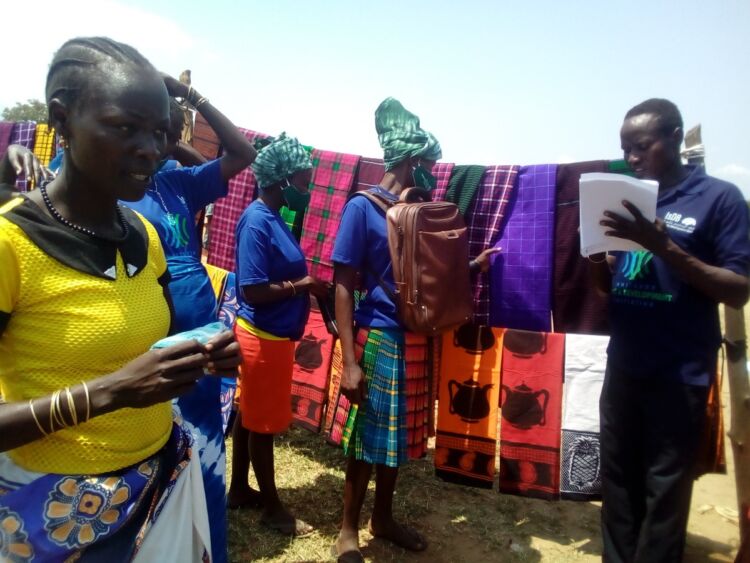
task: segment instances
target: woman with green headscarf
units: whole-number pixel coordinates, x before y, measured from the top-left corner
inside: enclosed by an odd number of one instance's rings
[[[312,164],[309,154],[297,140],[283,134],[260,150],[252,166],[260,189],[260,196],[242,214],[236,228],[236,284],[239,309],[235,331],[243,355],[240,403],[240,423],[250,436],[235,425],[233,459],[233,476],[228,499],[230,507],[263,506],[262,523],[286,535],[301,536],[313,532],[312,527],[291,515],[279,499],[274,477],[273,435],[286,430],[291,422],[291,382],[296,340],[301,339],[309,311],[309,294],[324,296],[330,285],[309,276],[301,248],[279,213],[283,205],[294,211],[303,211],[308,203]],[[260,496],[247,485],[247,464],[248,450],[260,491]]]
[[[374,464],[376,471],[375,503],[369,526],[371,535],[386,539],[408,550],[419,551],[426,549],[427,543],[420,533],[395,521],[392,512],[392,502],[399,467],[407,461],[405,355],[405,330],[397,315],[396,306],[382,286],[388,283],[392,295],[395,288],[384,215],[381,209],[365,197],[352,197],[344,209],[332,256],[335,267],[336,298],[335,309],[343,357],[341,391],[353,404],[344,434],[343,444],[349,458],[346,474],[342,528],[333,550],[338,561],[349,562],[363,561],[358,542],[359,517]],[[426,198],[436,182],[430,171],[441,156],[440,145],[432,134],[422,129],[418,117],[407,110],[396,99],[388,98],[375,111],[376,128],[384,155],[386,171],[380,183],[371,190],[381,197],[396,202],[404,188],[419,187]],[[353,294],[359,274],[368,293],[353,313]],[[494,249],[483,252],[472,264],[473,271],[488,269]]]

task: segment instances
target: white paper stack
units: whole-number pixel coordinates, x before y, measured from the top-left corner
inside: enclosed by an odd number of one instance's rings
[[[580,239],[581,255],[585,257],[598,253],[610,251],[626,251],[643,249],[640,245],[630,240],[609,236],[603,234],[609,229],[598,224],[604,217],[604,211],[612,211],[630,219],[632,215],[622,204],[622,200],[627,200],[637,207],[648,221],[655,221],[658,189],[658,183],[650,180],[641,180],[620,174],[600,173],[584,173],[580,179]]]

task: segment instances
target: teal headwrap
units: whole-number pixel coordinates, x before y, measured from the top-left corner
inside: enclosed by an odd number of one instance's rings
[[[402,104],[396,99],[389,97],[383,101],[375,111],[375,122],[380,144],[384,152],[385,169],[390,170],[400,162],[407,158],[416,156],[435,161],[442,157],[441,146],[434,136],[420,127],[420,122],[418,117],[404,108]]]
[[[255,160],[251,165],[260,189],[275,184],[299,171],[312,168],[312,161],[309,154],[296,138],[288,137],[284,133],[260,149]]]

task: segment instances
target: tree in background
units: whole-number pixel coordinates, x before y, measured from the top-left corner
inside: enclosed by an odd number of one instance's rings
[[[46,123],[48,118],[47,108],[45,103],[37,99],[30,99],[25,103],[18,102],[12,107],[6,107],[1,114],[4,121],[33,121],[41,123]]]

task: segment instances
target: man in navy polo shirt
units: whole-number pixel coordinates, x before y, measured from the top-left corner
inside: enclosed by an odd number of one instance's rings
[[[717,304],[740,308],[747,302],[750,253],[748,206],[737,187],[707,175],[702,168],[684,165],[679,157],[684,128],[678,108],[666,99],[650,99],[632,108],[625,117],[620,134],[625,159],[638,178],[658,180],[657,221],[649,223],[631,203],[623,201],[624,209],[606,212],[601,224],[609,228],[608,234],[638,242],[645,250],[601,256],[594,273],[600,288],[609,292],[611,336],[606,376],[600,402],[603,507],[602,511],[603,557],[606,562],[682,561],[696,455],[709,387],[715,374],[721,337]]]

